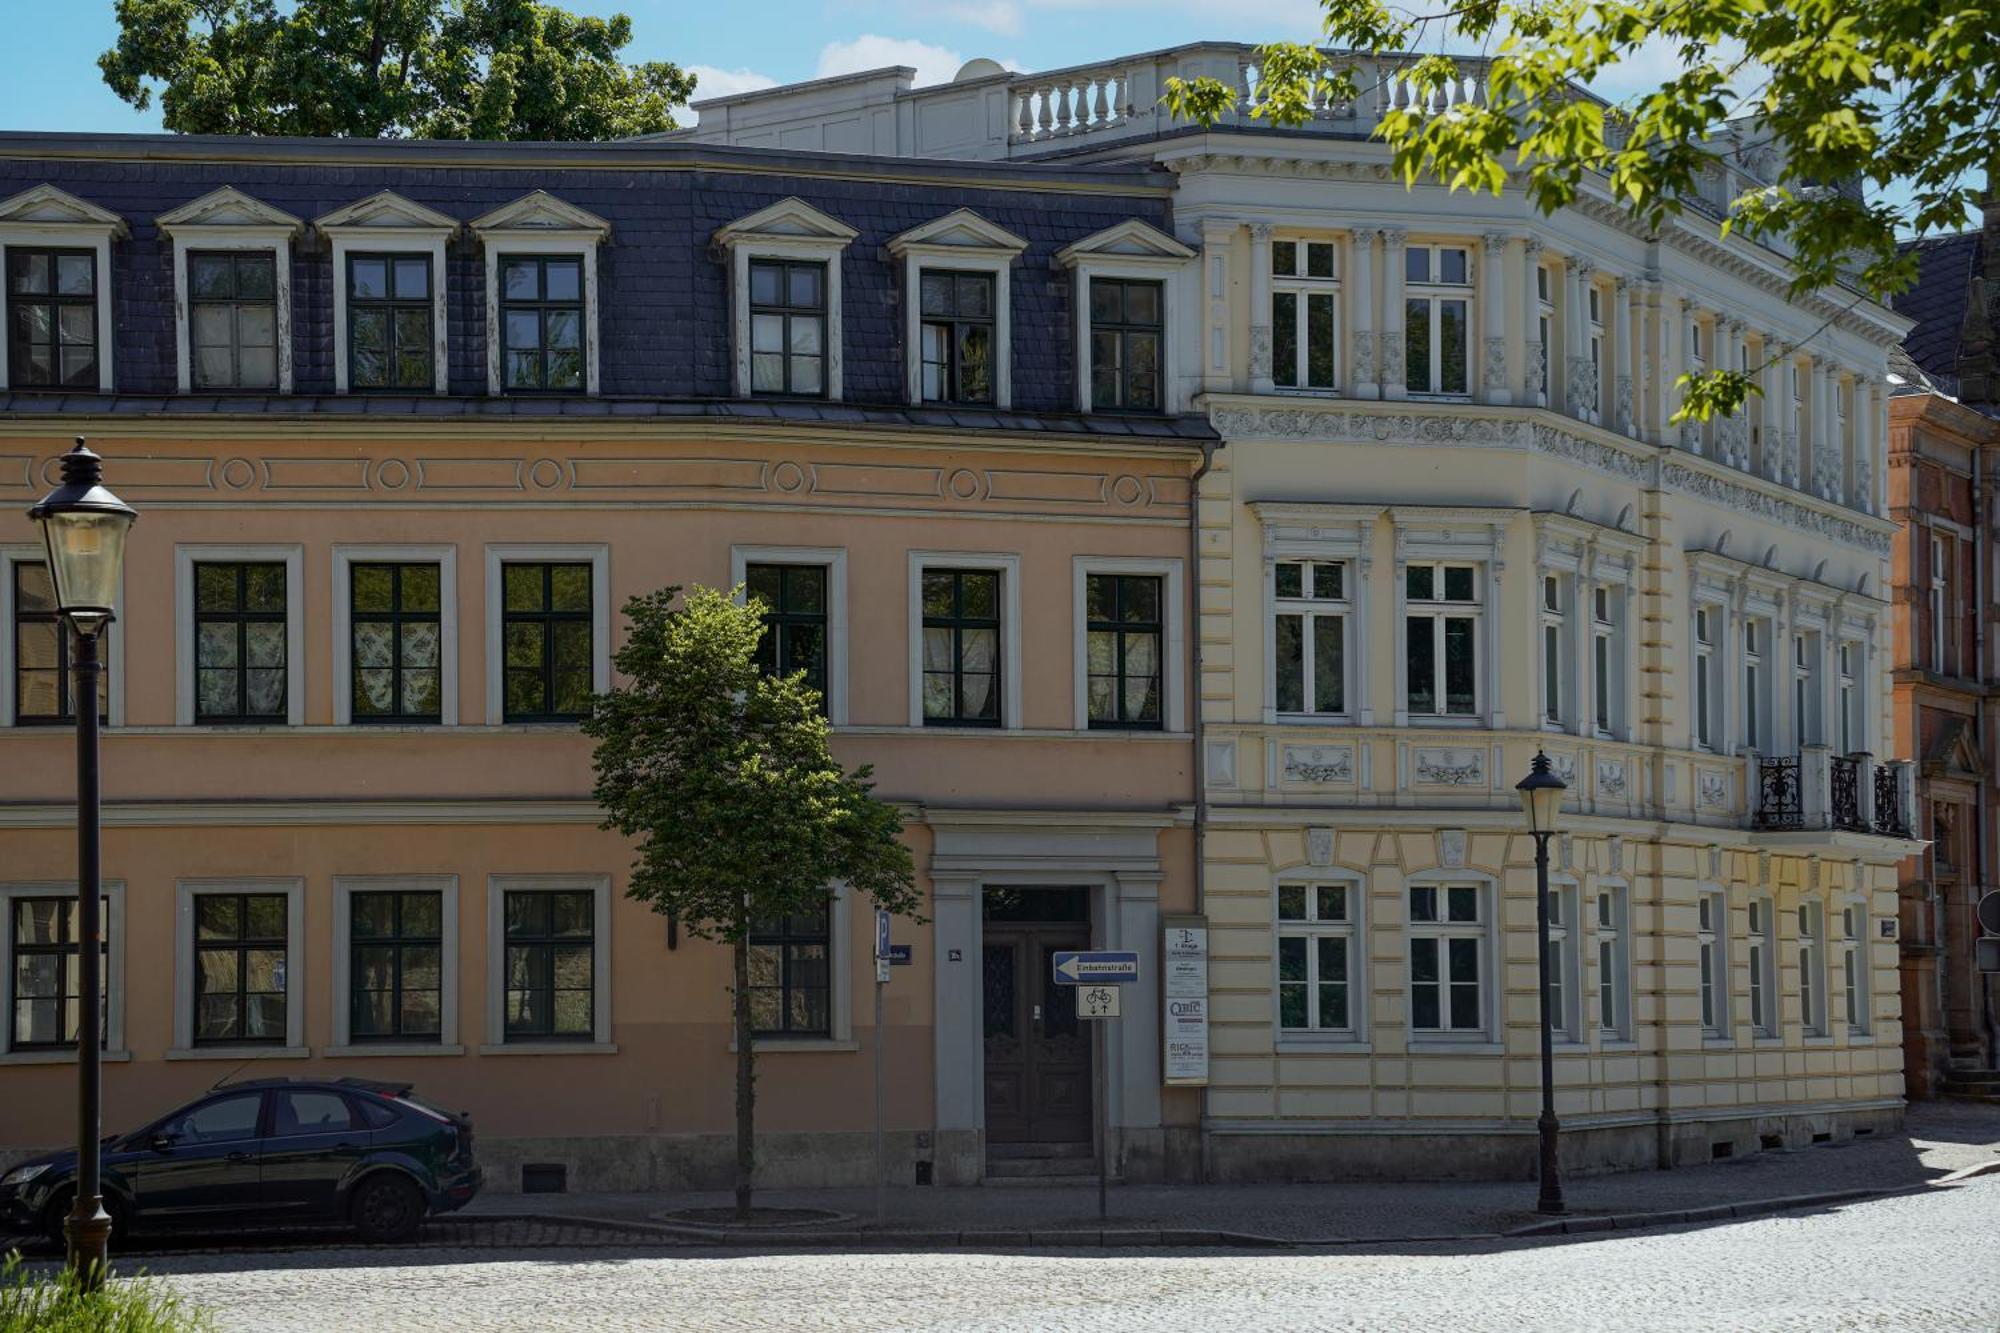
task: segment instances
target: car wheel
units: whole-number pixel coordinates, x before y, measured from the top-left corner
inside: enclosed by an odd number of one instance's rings
[[[417,1232],[426,1215],[426,1202],[414,1183],[399,1175],[379,1174],[365,1180],[357,1187],[351,1206],[351,1220],[363,1239],[370,1243],[396,1243],[408,1240]]]

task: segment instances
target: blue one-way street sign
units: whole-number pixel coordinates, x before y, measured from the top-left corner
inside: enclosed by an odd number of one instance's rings
[[[1139,956],[1136,951],[1060,951],[1053,955],[1054,981],[1062,985],[1133,984],[1139,980]]]

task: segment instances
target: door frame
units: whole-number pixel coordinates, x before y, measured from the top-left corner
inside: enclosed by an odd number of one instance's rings
[[[1134,950],[1140,954],[1141,983],[1126,988],[1124,1013],[1110,1025],[1103,1051],[1104,1111],[1096,1118],[1110,1126],[1112,1159],[1115,1163],[1121,1134],[1128,1129],[1158,1129],[1161,1115],[1161,1028],[1159,1006],[1161,831],[1177,822],[1170,813],[1117,816],[1097,822],[1032,813],[987,814],[932,812],[933,846],[930,870],[934,946],[936,1123],[940,1139],[940,1183],[977,1183],[985,1175],[983,993],[979,962],[984,942],[983,897],[990,887],[1082,887],[1090,893],[1090,947]]]
[[[1082,943],[1062,946],[1089,949],[1096,932],[1094,921],[1087,915],[1082,921],[1004,922],[987,931],[984,919],[984,893],[992,889],[1009,888],[1054,891],[1079,889],[1084,886],[992,885],[982,890],[982,950],[980,991],[982,1031],[985,1017],[984,950],[989,941],[1008,940],[1018,941],[1015,1016],[1026,1025],[1021,1036],[1024,1052],[1034,1049],[1035,1039],[1030,1030],[1036,1021],[1031,1015],[1047,992],[1045,980],[1040,976],[1040,950],[1065,935]],[[1016,1143],[1065,1142],[1071,1144],[1089,1139],[1094,1153],[1098,1148],[1100,1118],[1098,1114],[1097,1041],[1087,1022],[1079,1018],[1079,1034],[1085,1038],[1086,1079],[1090,1104],[1080,1137],[1060,1140],[1043,1140],[1030,1133]],[[1034,1121],[1032,1081],[1023,1081],[1021,1092],[1031,1100],[1022,1107],[1022,1118],[1031,1127]],[[982,1042],[982,1090],[985,1086],[984,1046]],[[988,1148],[992,1145],[992,1128],[986,1125]],[[1034,1063],[1033,1056],[1024,1056],[1024,1068]],[[1085,888],[1087,909],[1092,906]],[[983,1095],[982,1116],[987,1111]]]

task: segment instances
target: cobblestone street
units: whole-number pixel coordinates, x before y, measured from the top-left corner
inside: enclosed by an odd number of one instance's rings
[[[476,1250],[455,1248],[149,1256],[148,1268],[217,1312],[223,1330],[257,1331],[715,1329],[1192,1330],[1247,1326],[1266,1330],[1424,1327],[1462,1329],[1993,1329],[2000,1320],[2000,1283],[1989,1252],[2000,1178],[1950,1188],[1799,1214],[1611,1238],[1457,1247],[1419,1245],[1326,1253],[904,1253],[748,1255],[711,1250],[605,1249]]]

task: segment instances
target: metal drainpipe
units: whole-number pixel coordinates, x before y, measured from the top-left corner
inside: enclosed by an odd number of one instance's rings
[[[1200,485],[1212,465],[1215,450],[1222,444],[1220,440],[1202,442],[1202,460],[1191,480],[1190,502],[1189,587],[1191,674],[1188,692],[1193,750],[1194,809],[1193,838],[1195,913],[1205,917],[1205,841],[1207,814],[1202,688],[1201,578],[1199,570]],[[1201,1091],[1202,1104],[1199,1125],[1199,1184],[1209,1179],[1208,1138],[1205,1130],[1207,1089]]]
[[[1986,564],[1992,545],[1986,529],[1987,516],[1982,451],[1975,450],[1972,481],[1972,497],[1975,565],[1974,596],[1975,678],[1983,687],[1988,677],[1986,653]],[[1985,892],[1990,886],[1988,874],[1990,855],[1988,842],[1990,826],[1986,791],[1975,804],[1977,892]],[[1990,978],[1979,976],[1982,1025],[1984,1029],[1988,1069],[2000,1061],[2000,1034],[1996,1029]],[[1986,760],[1986,702],[1983,688],[1975,717],[1975,739],[1982,760]]]

